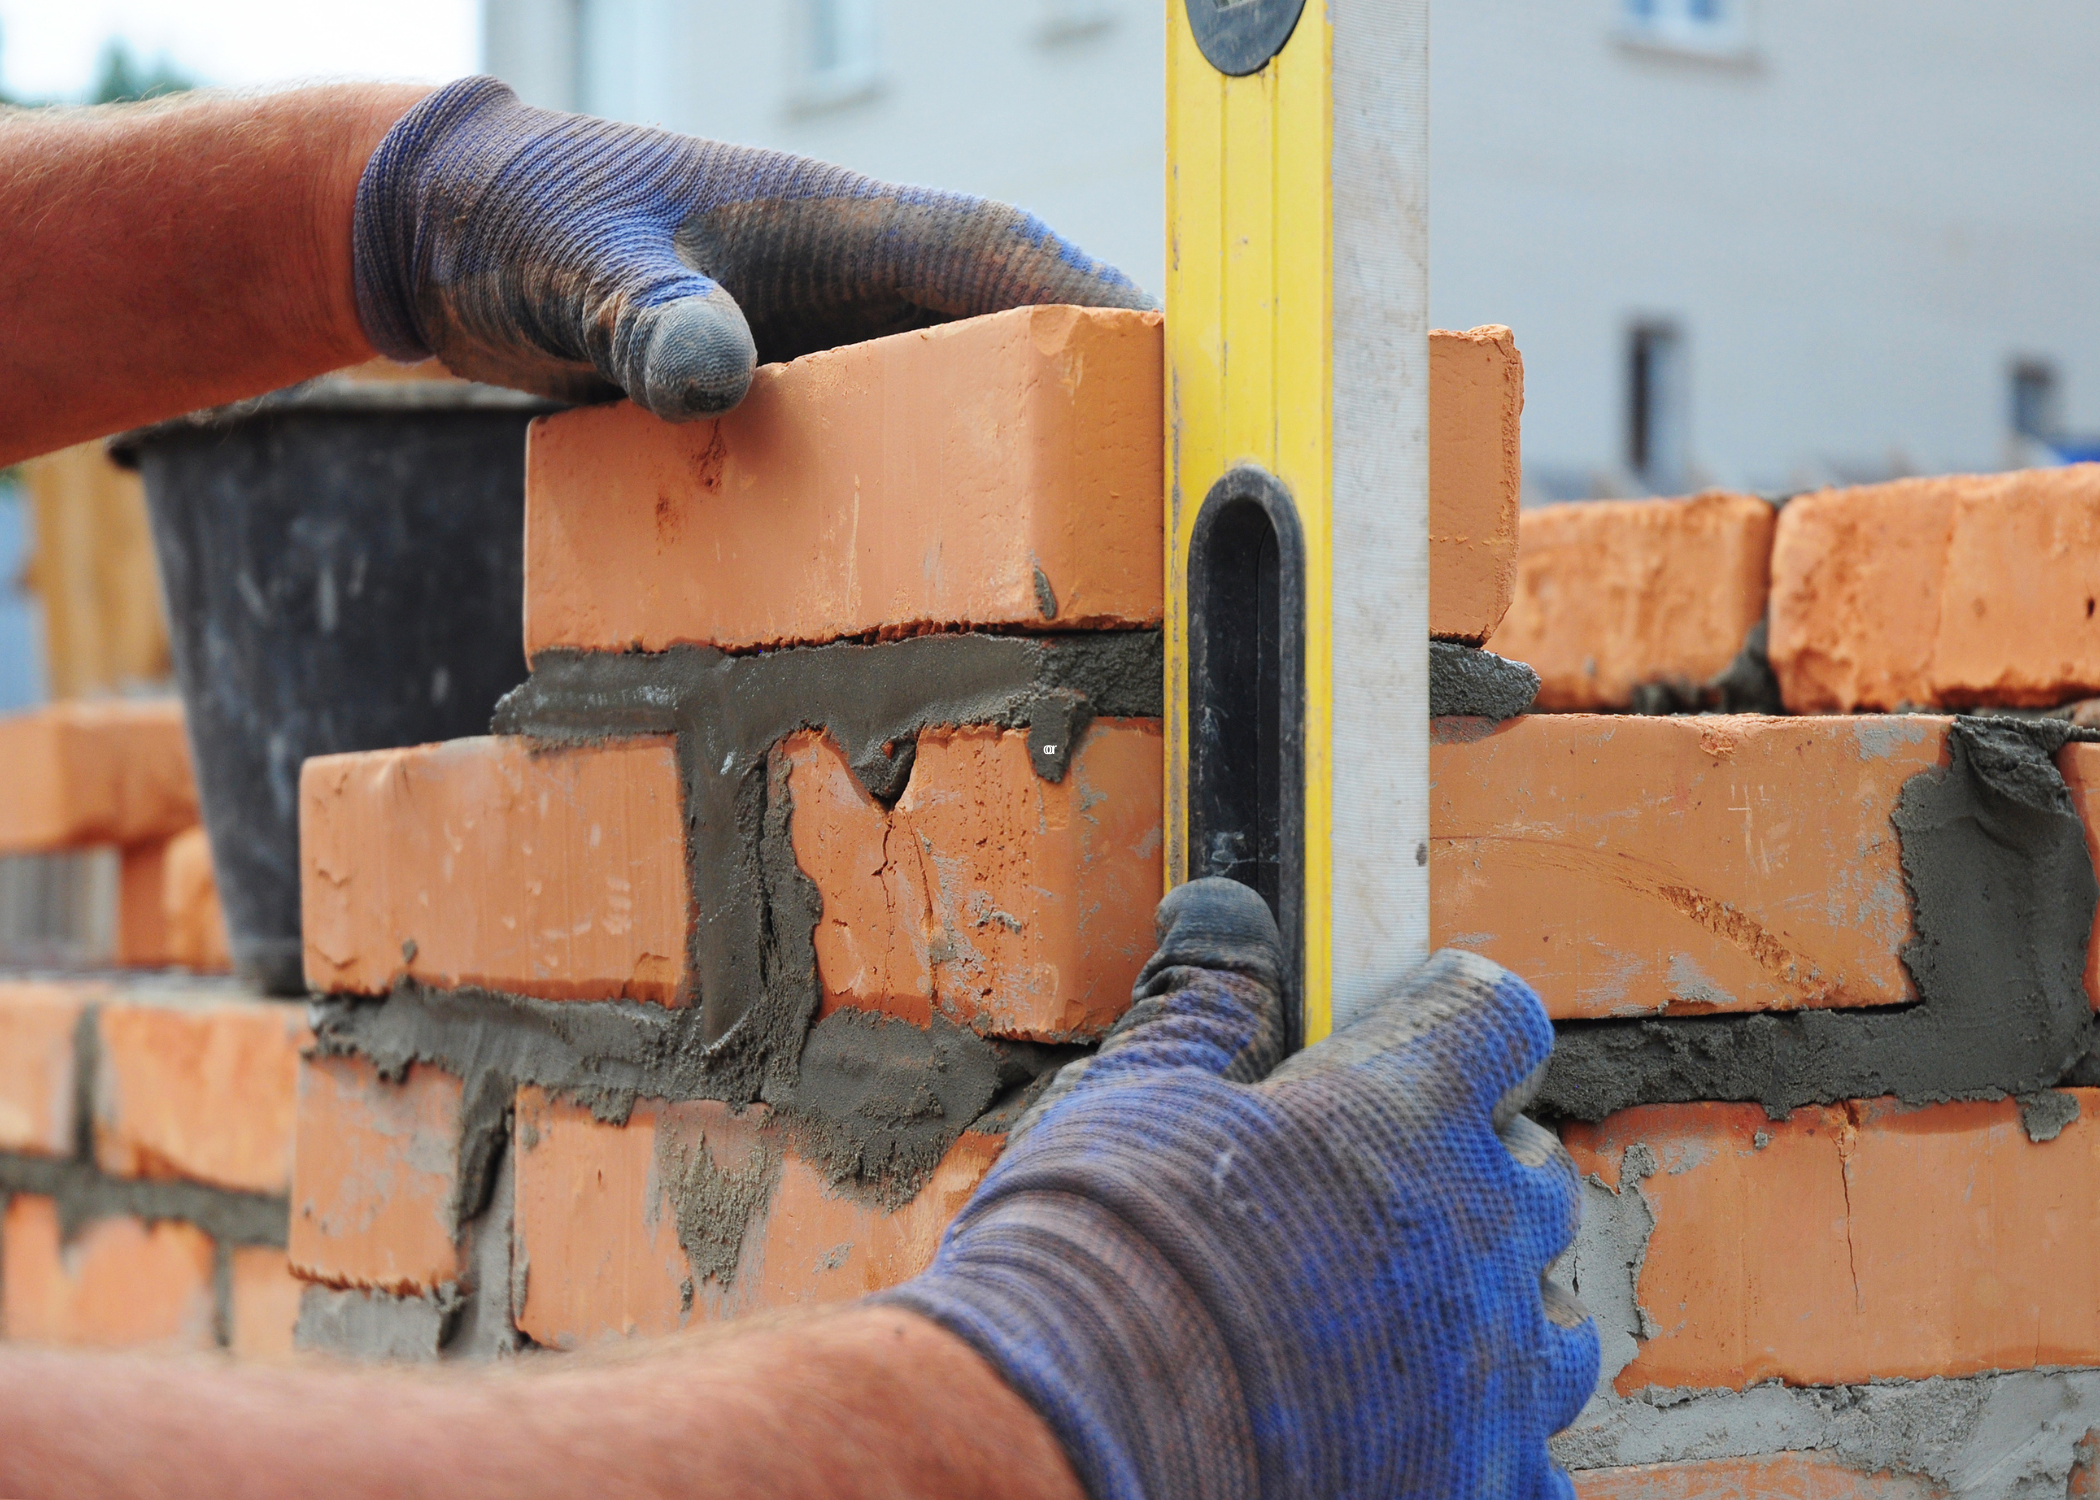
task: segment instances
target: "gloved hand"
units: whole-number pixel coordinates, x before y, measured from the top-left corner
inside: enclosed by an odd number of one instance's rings
[[[878,1299],[940,1322],[984,1355],[1048,1421],[1094,1500],[1300,1496],[1506,1500],[1574,1494],[1547,1454],[1546,1438],[1576,1417],[1597,1379],[1595,1325],[1544,1273],[1572,1241],[1580,1217],[1578,1177],[1556,1138],[1519,1114],[1541,1074],[1553,1034],[1536,996],[1517,978],[1475,954],[1444,950],[1350,1028],[1270,1069],[1279,1052],[1281,947],[1264,903],[1244,886],[1209,878],[1179,887],[1159,906],[1160,951],[1140,976],[1134,1006],[1093,1058],[1069,1069],[1018,1126],[1002,1159],[951,1226],[930,1269]]]
[[[354,214],[354,273],[359,316],[376,349],[399,360],[437,356],[456,374],[567,399],[603,399],[616,387],[659,416],[676,421],[725,412],[743,397],[755,363],[961,317],[1045,302],[1144,309],[1155,305],[1128,277],[1082,253],[1030,215],[984,199],[890,185],[814,160],[527,107],[502,83],[487,77],[459,80],[429,95],[390,129],[360,178]]]

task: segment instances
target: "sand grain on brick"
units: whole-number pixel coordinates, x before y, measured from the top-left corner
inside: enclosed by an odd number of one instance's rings
[[[542,752],[515,738],[473,738],[420,747],[313,758],[301,777],[301,850],[306,973],[315,989],[336,992],[383,994],[402,973],[438,987],[471,984],[553,1000],[627,998],[673,1004],[684,999],[688,894],[680,780],[670,741],[641,739]]]
[[[1902,707],[2053,706],[2100,690],[2100,464],[2057,469],[1905,480],[1796,497],[1781,513],[1774,544],[1771,656],[1788,709],[1801,713]]]
[[[1639,686],[1654,682],[1699,687],[1727,667],[1740,651],[1749,629],[1765,616],[1774,508],[1752,495],[1709,493],[1687,499],[1589,502],[1535,507],[1521,514],[1515,597],[1493,643],[1497,653],[1530,664],[1541,676],[1538,708],[1551,711],[1625,709]]]
[[[131,1218],[106,1218],[89,1223],[72,1242],[62,1242],[57,1205],[48,1197],[22,1194],[10,1199],[0,1220],[0,1325],[9,1341],[97,1348],[207,1349],[214,1346],[214,1245],[209,1235],[191,1225],[170,1220],[150,1225]]]
[[[1775,1122],[1759,1106],[1716,1103],[1644,1106],[1563,1133],[1579,1169],[1618,1191],[1627,1149],[1643,1143],[1658,1165],[1636,1186],[1655,1216],[1636,1293],[1654,1328],[1615,1383],[1622,1395],[1650,1386],[1742,1388],[1765,1380],[1820,1385],[2100,1364],[2100,1241],[2089,1231],[2100,1211],[2100,1091],[2072,1090],[2081,1114],[2047,1143],[2030,1141],[2013,1100],[1908,1108],[1887,1100],[1800,1109]]]
[[[458,1079],[428,1065],[412,1065],[401,1083],[387,1082],[362,1058],[318,1057],[303,1062],[299,1077],[297,1142],[288,1251],[297,1275],[333,1286],[378,1289],[400,1294],[426,1293],[457,1278],[460,1268],[453,1211],[460,1151],[462,1087]]]
[[[1431,917],[1433,942],[1479,951],[1526,977],[1556,1018],[1890,1004],[1916,998],[1900,954],[1912,931],[1897,836],[1889,820],[1908,778],[1944,763],[1947,720],[1921,717],[1796,719],[1747,716],[1639,717],[1568,714],[1520,717],[1478,738],[1451,737],[1431,750]]]
[[[183,1178],[237,1191],[282,1195],[290,1187],[300,1052],[311,1039],[300,1007],[275,1001],[140,997],[105,1004],[96,1013],[97,1063],[93,1117],[94,1155],[101,1170],[120,1177]]]
[[[1046,783],[1032,769],[1027,732],[986,727],[922,731],[909,783],[891,810],[870,799],[829,737],[803,733],[787,742],[794,811],[790,832],[798,863],[820,888],[824,907],[814,938],[825,1013],[843,1006],[885,1012],[923,1026],[934,1012],[988,1034],[1063,1041],[1099,1035],[1127,1008],[1130,987],[1152,947],[1151,908],[1160,885],[1161,749],[1156,720],[1103,720],[1088,729],[1062,782]]]

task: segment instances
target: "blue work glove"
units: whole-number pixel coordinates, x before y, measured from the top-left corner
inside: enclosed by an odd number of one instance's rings
[[[620,390],[657,415],[676,421],[721,413],[743,398],[755,364],[956,318],[1039,303],[1149,309],[1153,302],[1120,271],[1089,258],[1027,213],[979,198],[892,185],[809,159],[527,107],[498,80],[465,78],[433,92],[392,127],[368,162],[358,188],[352,237],[359,318],[377,350],[399,360],[436,356],[459,375],[572,400],[602,399]]]
[[[1003,1157],[950,1228],[930,1269],[877,1299],[935,1320],[972,1345],[1045,1417],[1094,1500],[1305,1496],[1517,1500],[1574,1494],[1547,1454],[1547,1437],[1576,1418],[1597,1378],[1595,1325],[1545,1274],[1574,1238],[1580,1216],[1577,1174],[1555,1137],[1521,1115],[1553,1041],[1536,995],[1493,962],[1459,951],[1440,952],[1355,1025],[1271,1069],[1280,1052],[1280,944],[1264,903],[1246,887],[1211,878],[1177,888],[1159,907],[1160,951],[1141,974],[1133,1007],[1093,1059],[1068,1069],[1017,1129]]]

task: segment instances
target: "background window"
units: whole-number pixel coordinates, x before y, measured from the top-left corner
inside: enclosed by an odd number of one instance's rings
[[[1626,465],[1652,493],[1673,494],[1685,488],[1689,473],[1688,372],[1683,335],[1673,323],[1641,322],[1630,328],[1627,351],[1627,406]]]
[[[1733,55],[1749,48],[1748,0],[1621,0],[1621,33],[1629,42],[1709,55]]]

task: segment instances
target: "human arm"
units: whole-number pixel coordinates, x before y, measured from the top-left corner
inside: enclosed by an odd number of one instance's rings
[[[94,109],[0,111],[0,316],[12,335],[0,377],[0,463],[187,410],[256,394],[373,356],[438,357],[457,374],[580,401],[626,393],[670,420],[720,413],[740,400],[756,362],[1034,302],[1147,308],[1144,292],[1025,213],[982,198],[888,184],[818,161],[524,106],[495,79],[471,78],[431,91],[363,85],[309,89],[256,98],[205,95]]]
[[[143,104],[81,109],[0,109],[0,319],[9,336],[0,368],[0,464],[188,410],[253,395],[373,357],[373,348],[359,323],[352,280],[351,227],[356,186],[370,153],[427,89],[349,84],[263,96],[189,95]]]
[[[24,1500],[194,1496],[233,1500],[324,1494],[334,1500],[539,1500],[588,1494],[599,1500],[748,1496],[806,1500],[1085,1500],[1055,1440],[1041,1420],[985,1362],[954,1336],[907,1312],[858,1306],[667,1341],[624,1356],[534,1356],[500,1371],[378,1369],[315,1364],[230,1366],[214,1361],[32,1352],[0,1344],[0,1494]]]

